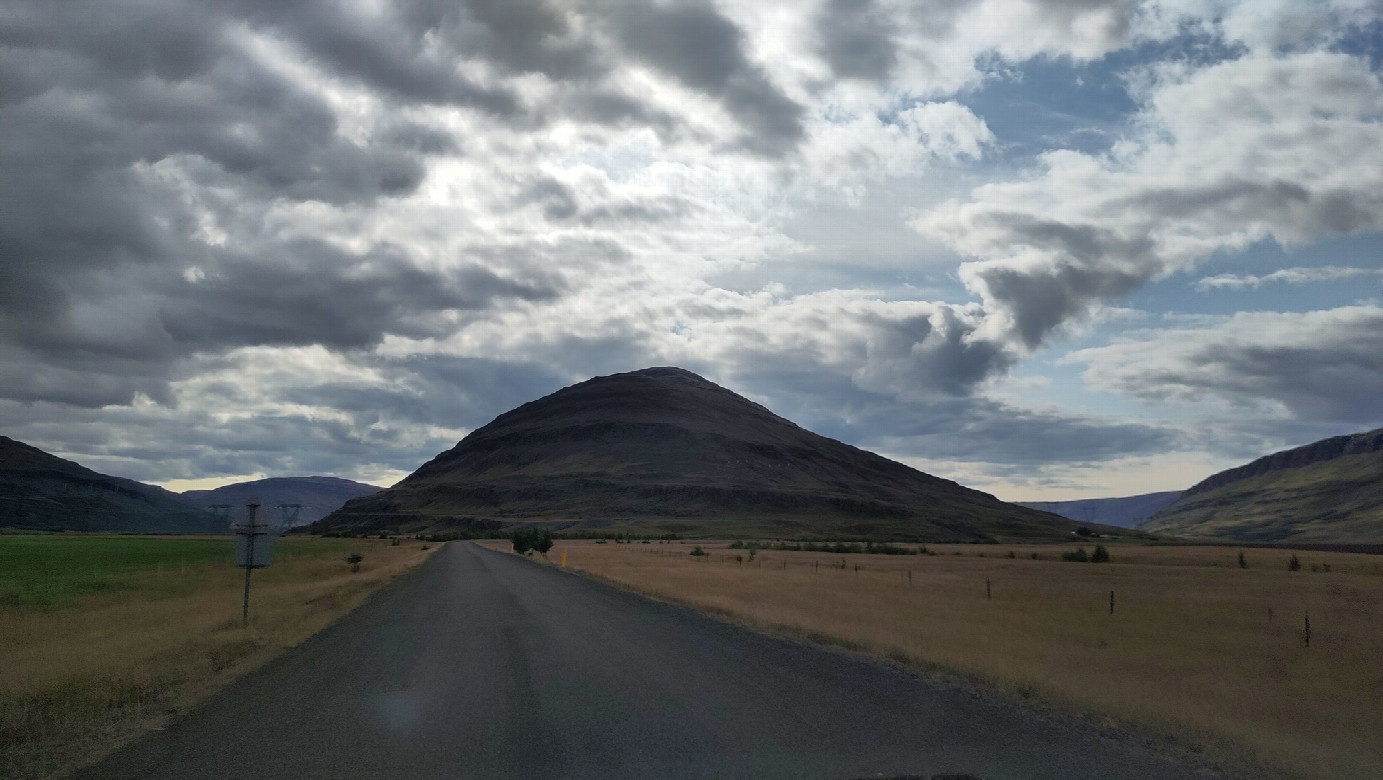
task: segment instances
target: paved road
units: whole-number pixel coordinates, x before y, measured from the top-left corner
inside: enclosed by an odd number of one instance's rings
[[[84,775],[89,777],[234,778],[746,777],[846,778],[966,774],[986,778],[1166,778],[1191,776],[1191,772],[1071,719],[1040,717],[964,691],[927,684],[903,671],[828,650],[756,634],[502,553],[453,542],[420,568],[380,591],[357,611],[256,674],[235,684],[167,730],[136,744]]]

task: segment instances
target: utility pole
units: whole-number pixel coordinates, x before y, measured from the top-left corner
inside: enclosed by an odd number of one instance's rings
[[[302,505],[298,503],[284,503],[277,506],[281,514],[281,525],[279,529],[280,534],[285,533],[296,525],[300,515]]]
[[[244,597],[242,615],[242,626],[248,628],[248,614],[251,574],[254,569],[267,567],[271,562],[274,537],[267,522],[262,522],[258,516],[259,503],[253,501],[246,504],[246,516],[244,521],[232,529],[237,536],[237,566],[245,569]]]

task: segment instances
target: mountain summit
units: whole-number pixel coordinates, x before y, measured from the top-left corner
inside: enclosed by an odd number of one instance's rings
[[[494,527],[532,522],[573,530],[630,530],[710,536],[829,537],[871,537],[921,541],[1047,538],[1067,535],[1077,524],[1056,516],[1018,506],[803,429],[751,401],[681,368],[661,367],[595,378],[566,388],[501,415],[391,488],[350,502],[314,526],[314,531],[407,531],[449,527]]]

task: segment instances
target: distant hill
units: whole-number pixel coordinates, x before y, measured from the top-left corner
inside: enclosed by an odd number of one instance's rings
[[[202,510],[217,505],[229,505],[232,520],[241,518],[245,504],[253,500],[261,504],[264,512],[277,523],[280,517],[279,505],[300,504],[296,525],[307,525],[318,520],[339,508],[350,499],[375,493],[382,489],[376,486],[328,476],[270,478],[232,484],[209,490],[190,490],[179,494],[182,500]]]
[[[224,524],[212,515],[183,503],[176,494],[155,486],[101,474],[18,441],[0,435],[0,527],[30,530],[108,531],[156,533],[194,533],[225,532]]]
[[[1246,465],[1215,474],[1185,492],[1179,500],[1142,524],[1143,530],[1196,538],[1259,542],[1336,543],[1383,543],[1383,428],[1364,433],[1334,437],[1260,458]]]
[[[882,538],[923,541],[969,541],[1067,538],[1080,523],[1013,504],[811,432],[730,391],[680,368],[653,368],[588,380],[514,409],[474,432],[391,488],[353,501],[314,525],[313,531],[356,532],[450,528],[489,528],[539,522],[558,529],[678,533],[688,536],[795,538]]]
[[[1181,495],[1181,491],[1167,491],[1125,497],[1036,502],[1016,502],[1023,506],[1060,515],[1069,519],[1081,522],[1099,523],[1124,528],[1134,528],[1142,521],[1169,506]]]

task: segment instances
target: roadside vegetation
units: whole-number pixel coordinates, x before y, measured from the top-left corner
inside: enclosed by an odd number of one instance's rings
[[[558,541],[552,561],[567,557],[567,567],[628,588],[743,622],[753,627],[862,651],[925,669],[938,669],[1205,754],[1228,767],[1259,767],[1298,777],[1383,777],[1383,613],[1383,556],[1330,552],[1110,544],[1078,557],[1076,545],[929,545],[926,555],[858,555],[769,549],[769,545],[700,543],[704,556],[689,555],[691,544],[611,545]]]
[[[249,628],[241,627],[244,571],[233,566],[234,541],[228,537],[155,537],[60,534],[0,536],[0,759],[0,778],[53,777],[95,760],[168,719],[308,637],[355,607],[369,592],[425,559],[436,547],[421,543],[289,536],[276,541],[273,566],[253,573]]]

